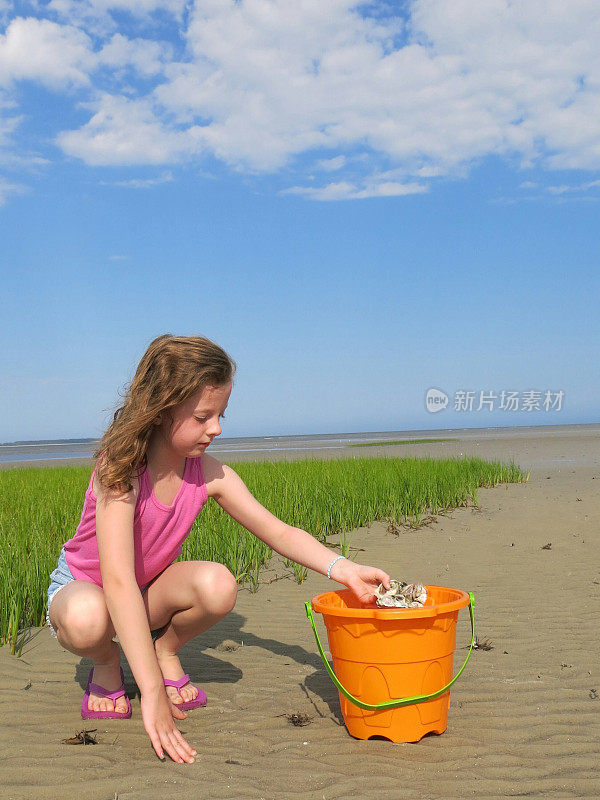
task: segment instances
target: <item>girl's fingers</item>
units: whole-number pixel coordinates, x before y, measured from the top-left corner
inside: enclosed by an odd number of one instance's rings
[[[195,755],[195,751],[191,747],[185,739],[177,727],[173,726],[170,730],[166,732],[168,740],[182,759],[189,762],[193,761],[193,755]]]
[[[190,763],[194,761],[192,756],[185,751],[187,750],[176,735],[174,730],[170,734],[170,740],[171,744],[175,751],[180,762],[186,762]]]
[[[177,763],[181,763],[183,760],[182,756],[179,753],[173,742],[169,733],[165,732],[160,736],[163,747],[163,750],[168,754],[171,759]]]
[[[158,757],[162,760],[165,758],[164,754],[160,739],[156,731],[150,735],[151,742],[154,749]]]
[[[175,728],[171,731],[154,731],[150,738],[154,749],[158,757],[163,760],[166,754],[174,761],[178,763],[192,763],[197,753],[186,741],[177,728]]]
[[[382,571],[378,571],[378,578],[384,585],[387,591],[388,588],[389,590],[390,584],[390,576],[386,573]]]
[[[179,748],[183,748],[183,750],[191,755],[192,749],[181,733],[177,728],[174,728],[171,734],[172,738],[175,742]]]
[[[167,753],[172,760],[176,763],[183,763],[183,759],[178,752],[170,740],[169,739],[168,745],[166,741],[164,743],[164,748]]]
[[[386,589],[390,587],[389,586],[390,576],[382,570],[376,568],[372,568],[371,573],[371,580],[383,583]]]

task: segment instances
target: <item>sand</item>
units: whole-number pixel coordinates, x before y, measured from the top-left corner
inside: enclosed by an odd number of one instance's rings
[[[480,490],[478,507],[456,510],[426,527],[393,535],[381,521],[351,532],[359,561],[384,567],[394,576],[474,591],[477,635],[493,642],[493,650],[477,650],[452,690],[447,731],[412,744],[354,740],[343,726],[337,692],[322,666],[302,602],[337,585],[314,573],[299,586],[277,558],[257,594],[241,589],[235,610],[223,622],[182,650],[182,665],[208,693],[208,707],[193,711],[179,727],[200,754],[192,766],[157,761],[141,722],[138,691],[125,664],[126,683],[134,712],[131,721],[87,721],[86,728],[97,728],[98,745],[68,746],[60,741],[85,727],[78,713],[90,663],[62,649],[45,628],[32,629],[20,660],[0,648],[2,706],[0,782],[5,800],[68,798],[76,793],[88,800],[148,798],[305,798],[309,800],[405,798],[599,797],[598,749],[600,729],[600,646],[598,637],[600,486],[600,427],[582,431],[488,438],[410,448],[418,454],[443,455],[475,452],[483,457],[513,459],[531,472],[528,483]],[[459,616],[455,668],[464,658],[469,637],[468,613]],[[291,725],[284,714],[305,713],[313,718],[305,728]],[[376,449],[390,455],[408,454],[406,447]]]

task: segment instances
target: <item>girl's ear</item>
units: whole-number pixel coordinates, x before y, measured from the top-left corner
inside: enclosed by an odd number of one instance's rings
[[[159,415],[154,419],[153,424],[155,425],[159,425],[162,423],[162,419],[160,415]]]

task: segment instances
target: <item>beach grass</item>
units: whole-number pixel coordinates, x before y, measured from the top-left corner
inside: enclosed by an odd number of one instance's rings
[[[523,481],[525,477],[519,466],[474,458],[352,458],[335,460],[310,459],[286,462],[248,461],[231,464],[253,494],[270,512],[294,527],[304,528],[324,544],[333,534],[342,534],[382,518],[402,524],[427,512],[434,514],[476,502],[478,488]],[[75,466],[50,468],[18,468],[0,471],[0,644],[9,644],[13,653],[19,655],[25,628],[44,625],[49,574],[56,566],[62,544],[73,536],[81,517],[84,496],[91,474],[90,467]],[[210,498],[184,543],[181,560],[209,560],[224,563],[241,583],[253,590],[258,589],[260,572],[273,554],[270,548],[231,518]],[[301,583],[307,572],[297,564],[296,579]]]

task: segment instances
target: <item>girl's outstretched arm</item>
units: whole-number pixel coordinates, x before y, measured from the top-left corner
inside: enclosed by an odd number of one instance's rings
[[[324,575],[336,555],[303,529],[292,527],[276,517],[257,501],[234,470],[226,465],[221,465],[219,472],[223,476],[214,479],[213,496],[222,508],[248,530],[281,555]],[[337,561],[331,569],[330,577],[348,587],[362,603],[371,602],[375,597],[375,590],[380,583],[389,588],[390,575],[378,568],[357,564],[344,558]]]

